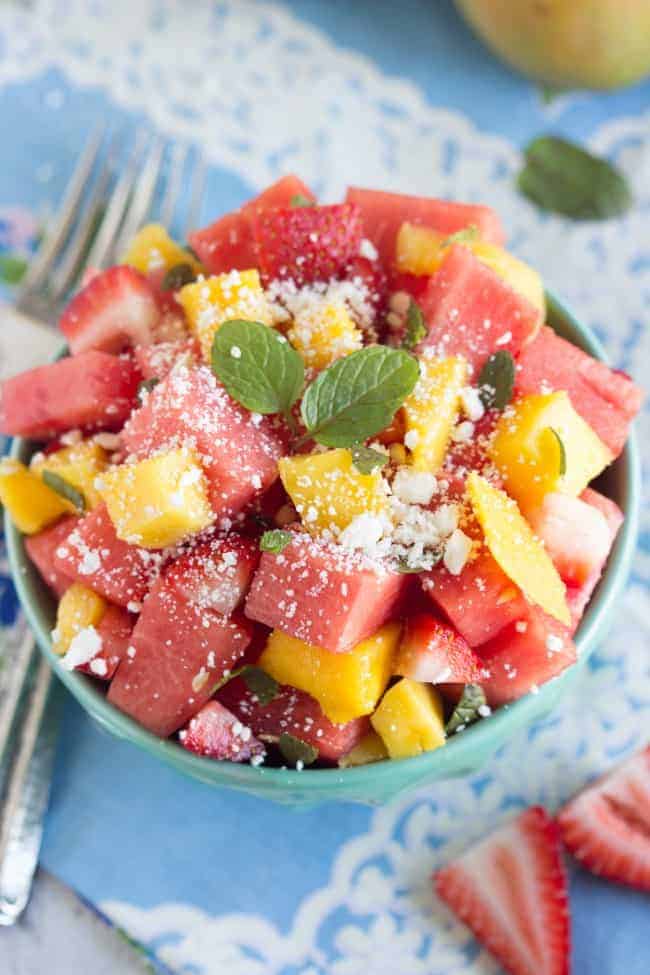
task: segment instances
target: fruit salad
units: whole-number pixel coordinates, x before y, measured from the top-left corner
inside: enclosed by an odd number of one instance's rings
[[[621,452],[642,396],[632,381],[563,339],[546,324],[544,290],[538,273],[505,249],[502,223],[491,208],[350,187],[343,203],[323,206],[297,177],[287,175],[248,203],[177,243],[161,225],[142,227],[116,267],[89,270],[59,321],[70,355],[10,379],[1,386],[1,432],[35,441],[29,465],[7,457],[0,467],[0,497],[45,583],[59,600],[51,642],[62,669],[80,671],[104,685],[109,702],[150,731],[210,759],[296,767],[352,766],[411,757],[446,746],[451,737],[559,675],[577,659],[573,638],[624,517],[614,502],[590,485]]]

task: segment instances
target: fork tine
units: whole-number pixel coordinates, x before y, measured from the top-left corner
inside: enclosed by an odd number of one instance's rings
[[[113,247],[113,260],[119,260],[131,239],[143,223],[150,211],[161,168],[165,145],[162,139],[156,137],[150,149],[134,187],[125,215],[122,227]]]
[[[185,234],[196,227],[199,220],[207,170],[203,154],[199,152],[193,174],[191,185],[190,200],[185,225]]]
[[[84,192],[103,139],[104,128],[101,124],[94,131],[83,152],[68,186],[54,221],[36,256],[30,265],[24,277],[17,303],[19,306],[21,297],[39,288],[44,282],[55,260],[75,218],[78,204]]]
[[[181,189],[183,172],[188,152],[187,144],[175,143],[172,149],[166,190],[160,208],[160,223],[169,229],[172,225],[177,204]]]
[[[125,212],[136,176],[138,167],[145,145],[145,134],[140,130],[130,154],[128,162],[115,186],[98,232],[87,257],[87,266],[92,267],[104,267],[111,252]]]

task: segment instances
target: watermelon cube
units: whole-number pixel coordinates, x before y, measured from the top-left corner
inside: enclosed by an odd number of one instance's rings
[[[251,222],[254,215],[266,209],[291,206],[292,197],[301,196],[312,201],[316,200],[310,190],[295,175],[286,175],[247,203],[238,211],[226,215],[204,228],[189,234],[189,243],[209,272],[216,275],[235,269],[244,270],[256,267],[258,263]]]
[[[41,439],[52,437],[74,428],[116,430],[124,423],[136,401],[137,388],[141,378],[140,372],[131,359],[93,350],[26,371],[5,381],[0,388],[0,432],[10,435]]]
[[[259,561],[260,553],[257,541],[233,533],[223,537],[218,537],[198,543],[188,552],[172,562],[165,571],[166,582],[179,597],[198,607],[211,609],[229,617],[243,599],[249,587],[251,579]]]
[[[179,741],[184,748],[199,755],[215,759],[236,762],[248,761],[254,756],[264,757],[265,751],[263,744],[254,737],[249,727],[242,724],[236,716],[217,700],[211,700],[190,720],[187,726],[179,731]]]
[[[423,225],[445,235],[450,235],[469,226],[476,226],[482,238],[495,244],[502,244],[505,238],[501,223],[495,211],[486,206],[458,203],[426,197],[421,197],[354,187],[349,187],[345,200],[360,207],[363,218],[364,236],[370,239],[379,252],[380,258],[388,269],[395,259],[395,242],[398,230],[404,222]]]
[[[109,701],[155,734],[165,738],[187,723],[211,697],[215,687],[226,671],[232,669],[244,653],[250,641],[253,627],[242,617],[229,620],[212,610],[195,606],[182,599],[164,580],[159,580],[145,599],[142,610],[133,631],[130,648],[110,685],[108,696]]]
[[[394,613],[398,602],[407,587],[408,579],[406,575],[388,571],[380,564],[367,561],[334,544],[330,544],[295,533],[292,542],[279,554],[263,553],[247,598],[245,612],[249,618],[285,632],[307,643],[335,652],[346,652],[379,629]]]
[[[444,566],[439,565],[421,577],[423,588],[435,604],[447,617],[471,647],[477,647],[490,639],[511,622],[520,618],[525,613],[527,606],[524,596],[503,571],[487,549],[483,549],[476,558],[466,563],[460,575],[452,575]]]
[[[101,505],[76,522],[72,530],[54,551],[53,565],[56,571],[87,586],[110,601],[136,611],[160,571],[164,558],[162,554],[131,545],[117,538],[116,532],[105,505]]]
[[[439,356],[463,355],[477,375],[488,356],[497,351],[506,350],[516,357],[526,343],[532,339],[541,325],[542,313],[522,295],[515,291],[494,271],[483,263],[468,248],[454,244],[448,251],[437,272],[431,276],[420,302],[428,333],[419,345],[418,352],[430,347]]]
[[[369,729],[368,718],[358,718],[343,724],[335,724],[324,715],[317,701],[305,692],[286,685],[279,685],[278,693],[268,704],[262,704],[258,698],[247,686],[244,678],[237,677],[224,685],[217,693],[217,698],[260,738],[278,739],[283,732],[300,739],[318,750],[320,761],[335,762],[357,744]]]
[[[563,390],[567,391],[574,408],[591,427],[616,457],[621,453],[628,436],[630,423],[639,410],[643,399],[643,391],[624,373],[610,368],[559,336],[550,327],[543,327],[531,344],[522,351],[517,364],[515,384],[515,395]]]
[[[512,702],[557,676],[577,660],[576,649],[568,628],[544,613],[538,607],[528,607],[527,612],[518,620],[510,624],[489,642],[480,647],[477,652],[491,675],[481,682],[490,705],[496,707]]]
[[[406,627],[394,666],[394,673],[407,677],[415,681],[435,684],[444,683],[480,683],[483,676],[483,667],[480,659],[456,629],[429,613],[423,613],[407,617]]]
[[[73,530],[80,519],[73,515],[64,517],[38,533],[25,538],[25,547],[30,558],[45,582],[59,598],[71,584],[73,578],[61,571],[55,564],[55,553]]]
[[[159,342],[146,346],[136,346],[134,350],[134,358],[144,380],[154,379],[161,380],[166,377],[179,360],[189,365],[193,365],[200,361],[200,349],[198,344],[194,339],[186,338],[172,341]]]
[[[127,650],[130,645],[134,622],[134,617],[119,606],[109,604],[106,609],[102,618],[95,628],[101,640],[101,648],[90,662],[77,666],[77,669],[93,677],[108,681],[112,679],[119,665],[127,656]]]
[[[155,453],[186,447],[194,450],[199,456],[207,480],[210,505],[219,519],[230,519],[270,486],[277,477],[277,462],[284,452],[284,436],[279,425],[271,418],[251,413],[232,400],[207,367],[189,368],[180,366],[152,390],[141,407],[133,413],[123,430],[123,442],[127,451],[138,459],[143,459]]]

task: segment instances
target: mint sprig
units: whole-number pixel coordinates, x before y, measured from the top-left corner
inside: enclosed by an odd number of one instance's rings
[[[360,444],[353,444],[350,449],[354,466],[359,473],[367,475],[371,474],[376,470],[380,469],[387,465],[389,458],[387,454]]]
[[[510,401],[513,393],[515,377],[515,365],[514,360],[510,352],[506,350],[499,350],[488,358],[481,371],[478,378],[478,389],[480,398],[485,408],[503,410]]]
[[[276,554],[281,553],[291,541],[293,536],[291,532],[279,529],[274,529],[263,532],[259,542],[260,551]]]
[[[473,723],[481,717],[480,709],[486,706],[486,697],[482,687],[476,684],[465,684],[461,697],[445,727],[445,731],[448,736],[453,734]]]
[[[290,208],[315,207],[315,202],[300,192],[292,196],[290,200]]]
[[[295,766],[300,762],[303,766],[312,764],[318,757],[319,753],[318,749],[299,738],[284,732],[280,736],[278,742],[278,747],[287,764]]]
[[[418,304],[412,298],[407,311],[406,330],[401,343],[401,348],[408,351],[413,350],[427,334],[427,329],[422,312]]]
[[[553,435],[558,445],[559,451],[559,476],[562,477],[566,474],[567,468],[567,457],[565,445],[559,432],[554,427],[549,427],[549,429]]]
[[[52,490],[67,501],[71,503],[78,512],[84,512],[87,506],[84,494],[73,485],[56,472],[45,469],[41,472],[41,477],[44,483]]]
[[[259,667],[250,665],[242,669],[242,677],[249,691],[254,694],[258,701],[262,706],[266,706],[272,702],[277,696],[280,691],[280,686],[276,680]]]

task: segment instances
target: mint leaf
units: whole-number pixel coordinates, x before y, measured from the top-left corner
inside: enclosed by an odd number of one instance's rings
[[[472,224],[467,227],[461,229],[450,235],[443,240],[441,246],[444,247],[448,247],[455,243],[461,244],[471,242],[475,240],[479,237],[479,231],[477,226]]]
[[[212,347],[212,368],[214,373],[235,400],[251,411],[264,414],[281,413],[287,415],[302,391],[304,380],[304,369],[303,360],[282,335],[273,328],[257,322],[238,320],[230,320],[223,323],[216,332]]]
[[[445,727],[445,731],[448,736],[453,734],[470,724],[475,722],[482,716],[479,709],[485,707],[486,703],[485,693],[480,685],[468,684],[464,688],[461,697]]]
[[[354,466],[359,473],[364,474],[372,474],[375,470],[383,468],[387,464],[389,459],[388,455],[380,451],[369,448],[361,444],[353,444],[350,449]]]
[[[288,765],[296,766],[299,761],[304,765],[311,765],[318,758],[319,752],[315,747],[296,737],[287,733],[282,733],[279,738],[278,743],[278,747]]]
[[[192,267],[189,263],[184,262],[176,265],[168,269],[163,278],[162,283],[162,290],[168,290],[175,291],[196,280],[196,274]]]
[[[25,258],[9,254],[0,255],[0,280],[6,284],[13,285],[20,283],[28,267],[28,263]]]
[[[276,554],[280,554],[291,541],[293,536],[291,532],[278,529],[272,529],[264,532],[260,538],[259,547],[261,551]]]
[[[622,215],[629,209],[633,202],[630,188],[624,175],[607,161],[597,157],[571,142],[554,136],[541,136],[529,143],[524,152],[525,163],[517,178],[517,184],[520,191],[543,210],[556,212],[577,220],[601,220]]]
[[[259,667],[249,665],[242,670],[242,677],[247,686],[248,690],[257,697],[259,703],[263,706],[270,704],[277,696],[280,690],[280,685],[274,678]]]
[[[83,512],[86,510],[86,501],[83,493],[58,474],[52,471],[47,470],[43,470],[41,474],[42,479],[45,484],[63,498],[72,504],[78,512]]]
[[[383,346],[370,346],[339,359],[321,373],[308,388],[302,400],[301,409],[302,420],[311,438],[326,446],[346,447],[374,436],[389,424],[394,414],[415,386],[419,376],[418,361],[404,351]]]
[[[137,391],[137,396],[141,403],[146,398],[144,394],[149,393],[160,383],[160,379],[157,377],[152,377],[142,381],[138,384]]]
[[[292,196],[290,200],[290,207],[294,208],[303,207],[315,207],[315,202],[310,199],[303,194],[297,193]]]
[[[510,352],[506,350],[499,350],[488,358],[481,371],[478,378],[478,389],[480,398],[485,408],[503,410],[510,401],[513,392],[515,376],[515,367],[514,360]]]
[[[567,470],[567,458],[565,445],[559,432],[554,427],[549,427],[549,429],[556,439],[559,449],[559,474],[561,477],[565,475]]]
[[[408,351],[412,350],[427,334],[427,329],[420,306],[411,298],[407,313],[406,330],[401,344],[401,348]]]

